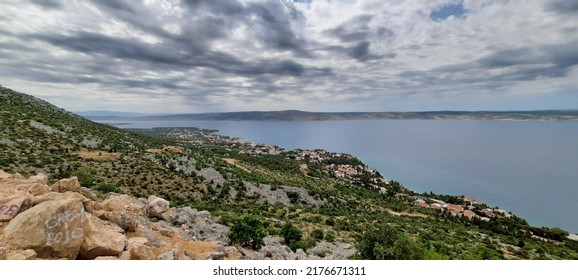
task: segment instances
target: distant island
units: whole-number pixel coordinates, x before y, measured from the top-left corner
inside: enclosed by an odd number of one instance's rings
[[[256,111],[234,112],[178,114],[146,116],[131,116],[125,113],[119,112],[113,112],[109,115],[103,114],[94,115],[78,113],[92,120],[109,120],[113,119],[122,120],[147,121],[320,121],[353,120],[384,120],[389,119],[393,120],[414,119],[434,120],[438,119],[445,120],[509,120],[578,121],[578,110],[554,110],[532,111],[434,111],[412,112],[311,112],[295,110],[287,110],[283,111]]]

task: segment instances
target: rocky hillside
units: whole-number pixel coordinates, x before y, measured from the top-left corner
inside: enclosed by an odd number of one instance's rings
[[[416,193],[394,180],[387,179],[352,155],[322,150],[289,150],[262,143],[251,143],[196,128],[166,128],[129,131],[90,121],[31,96],[0,87],[0,169],[2,173],[0,199],[2,226],[2,257],[13,259],[32,258],[68,258],[72,259],[115,258],[177,259],[181,258],[298,259],[310,258],[413,259],[578,259],[578,241],[569,239],[565,230],[534,227],[515,215],[466,197]]]
[[[306,254],[302,249],[295,252],[281,244],[278,237],[268,236],[264,238],[264,245],[257,251],[241,247],[229,246],[229,228],[214,221],[209,212],[196,210],[189,207],[177,208],[171,207],[167,200],[154,196],[139,199],[125,194],[108,193],[103,194],[81,187],[76,177],[60,180],[50,186],[47,185],[48,179],[43,173],[26,178],[18,174],[10,174],[0,171],[0,259],[19,260],[42,259],[174,260],[218,259],[319,259],[317,252],[323,251],[326,258],[346,258],[356,253],[350,244],[321,244],[310,250],[311,255]]]

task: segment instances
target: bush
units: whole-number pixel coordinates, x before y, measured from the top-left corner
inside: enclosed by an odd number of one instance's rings
[[[72,175],[76,176],[81,186],[86,187],[92,187],[94,184],[95,179],[96,181],[95,171],[89,168],[85,167],[79,167],[77,170],[72,173]]]
[[[231,244],[239,244],[242,246],[250,246],[254,249],[259,249],[263,244],[263,239],[266,235],[266,231],[262,220],[257,217],[253,215],[245,215],[240,218],[232,220],[231,233],[230,231],[229,237]]]
[[[295,247],[296,250],[297,245],[302,239],[303,235],[301,231],[290,223],[286,223],[281,229],[281,234],[284,239],[284,243],[293,249]]]
[[[94,189],[103,193],[107,193],[111,192],[118,193],[119,191],[119,190],[115,184],[108,182],[101,182],[96,185]]]
[[[316,229],[312,231],[311,236],[312,237],[318,240],[320,240],[324,238],[324,232],[320,229]]]
[[[423,259],[423,250],[416,244],[408,238],[404,234],[389,226],[384,225],[380,225],[377,229],[367,232],[360,237],[356,245],[359,255],[362,259],[381,260],[398,260],[419,259]]]

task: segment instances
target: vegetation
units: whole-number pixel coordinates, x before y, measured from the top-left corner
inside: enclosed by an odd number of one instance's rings
[[[562,229],[534,227],[519,217],[479,216],[488,220],[460,218],[438,210],[416,206],[408,197],[422,197],[429,202],[433,199],[454,203],[464,203],[461,197],[414,193],[397,181],[384,182],[379,173],[368,171],[361,161],[350,155],[333,155],[317,161],[312,153],[323,153],[317,150],[304,156],[305,150],[279,151],[275,154],[263,154],[274,147],[253,147],[239,140],[219,135],[212,131],[189,128],[169,128],[125,130],[87,120],[33,97],[0,87],[0,170],[29,176],[41,172],[48,175],[52,183],[61,178],[77,176],[82,186],[104,193],[111,192],[127,193],[138,197],[159,196],[170,200],[172,205],[187,206],[209,211],[231,228],[231,243],[258,248],[267,234],[280,236],[290,248],[307,250],[320,241],[354,243],[359,253],[356,257],[367,259],[578,259],[578,242],[567,239],[568,233]],[[349,165],[352,175],[338,176],[329,166]],[[486,205],[471,205],[479,213]],[[380,187],[387,191],[379,194]]]
[[[239,244],[242,246],[249,246],[254,249],[260,248],[263,244],[263,239],[266,235],[266,231],[263,223],[261,219],[256,216],[252,215],[245,215],[240,218],[234,219],[231,223],[231,231],[229,237],[231,244]]]

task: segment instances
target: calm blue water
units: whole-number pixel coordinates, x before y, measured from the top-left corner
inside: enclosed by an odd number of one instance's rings
[[[578,122],[501,121],[415,120],[357,120],[350,121],[272,122],[228,121],[182,122],[143,122],[119,127],[163,127],[189,126],[218,129],[220,134],[244,138],[250,141],[274,144],[288,149],[301,148],[310,149],[321,148],[331,151],[352,154],[376,169],[387,178],[397,180],[414,191],[471,196],[493,206],[497,206],[523,217],[532,225],[564,228],[572,232],[578,232],[578,145]]]

